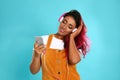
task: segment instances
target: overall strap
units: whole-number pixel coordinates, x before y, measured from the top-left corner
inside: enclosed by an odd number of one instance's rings
[[[50,34],[48,38],[47,44],[46,46],[47,50],[50,46],[52,40],[53,34]]]

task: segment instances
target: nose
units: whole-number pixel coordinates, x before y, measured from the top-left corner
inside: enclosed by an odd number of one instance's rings
[[[64,24],[63,29],[65,29],[65,25]]]
[[[64,24],[63,29],[66,29],[67,27],[67,25],[65,25]]]

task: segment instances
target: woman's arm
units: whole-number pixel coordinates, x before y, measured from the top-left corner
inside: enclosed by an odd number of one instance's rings
[[[30,70],[32,74],[33,74],[37,73],[40,69],[41,63],[40,55],[39,55],[35,53],[33,55],[32,61],[30,65]]]
[[[76,63],[80,62],[81,59],[80,54],[80,53],[76,47],[74,39],[71,35],[70,37],[69,48],[69,63],[72,64],[78,64]]]
[[[31,73],[35,74],[36,73],[40,70],[41,62],[41,57],[40,57],[42,52],[45,50],[44,45],[38,46],[38,45],[37,41],[34,46],[34,52],[31,64],[30,65],[30,69]]]
[[[74,39],[79,33],[80,35],[80,33],[82,29],[83,23],[81,21],[81,24],[77,29],[76,31],[70,34],[69,48],[69,56],[68,60],[69,58],[69,63],[72,64],[77,64],[81,59],[80,53],[82,52],[78,51],[78,48],[77,50],[76,45]]]

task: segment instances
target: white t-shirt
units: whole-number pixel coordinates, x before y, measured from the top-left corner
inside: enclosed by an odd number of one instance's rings
[[[50,46],[50,48],[55,49],[60,49],[60,50],[64,49],[64,44],[63,40],[57,38],[53,36],[52,39]],[[45,36],[41,36],[43,40],[43,44],[46,45],[48,40],[49,35],[43,35]]]
[[[60,49],[60,50],[64,49],[64,41],[53,36],[52,39],[50,46],[50,48],[55,49]],[[48,39],[49,35],[44,35],[42,36],[41,36],[43,40],[43,44],[46,46]],[[80,53],[82,53],[82,51],[83,50],[79,49]]]

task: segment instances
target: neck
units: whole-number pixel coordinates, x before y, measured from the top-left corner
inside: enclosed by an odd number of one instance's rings
[[[64,40],[64,36],[61,36],[61,35],[57,33],[53,35],[55,36],[55,37],[59,39]]]

